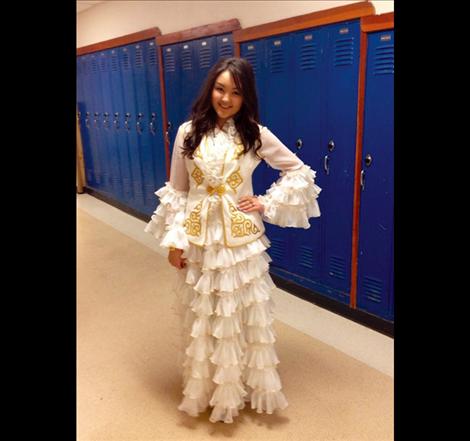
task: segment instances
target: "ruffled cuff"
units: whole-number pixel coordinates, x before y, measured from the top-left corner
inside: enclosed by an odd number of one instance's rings
[[[258,199],[264,206],[263,220],[269,223],[283,227],[297,227],[306,229],[310,228],[309,217],[320,217],[320,210],[317,202],[317,198],[322,189],[313,183],[316,173],[310,166],[304,164],[298,169],[290,171],[284,171],[280,173],[280,178],[267,190],[266,195],[259,196]]]
[[[165,185],[154,193],[160,198],[160,203],[154,212],[150,221],[143,231],[153,234],[156,239],[161,239],[160,246],[168,248],[173,247],[185,250],[189,249],[189,244],[186,232],[183,225],[188,192],[175,190],[170,182],[166,182]]]

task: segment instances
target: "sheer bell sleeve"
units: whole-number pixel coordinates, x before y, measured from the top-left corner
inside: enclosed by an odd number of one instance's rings
[[[263,220],[269,223],[283,227],[300,227],[306,229],[310,228],[309,217],[320,217],[320,210],[318,205],[317,198],[322,189],[314,183],[316,172],[303,162],[293,153],[266,127],[262,127],[260,131],[262,146],[257,153],[274,169],[281,170],[279,179],[270,186],[265,195],[258,196],[258,200],[264,205]]]
[[[189,186],[188,173],[182,153],[182,148],[184,140],[184,125],[181,125],[178,130],[174,144],[171,162],[170,175],[170,180],[166,182],[164,187],[162,187],[155,192],[156,196],[160,199],[159,203],[144,231],[152,234],[155,238],[160,240],[160,246],[168,248],[173,247],[185,250],[189,249],[189,242],[183,225]]]

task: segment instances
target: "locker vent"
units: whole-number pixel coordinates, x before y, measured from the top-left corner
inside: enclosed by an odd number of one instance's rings
[[[232,51],[232,45],[228,42],[222,44],[219,51],[219,56],[220,58],[225,57],[231,57],[233,52]]]
[[[112,71],[118,71],[119,69],[118,62],[118,58],[117,53],[113,53],[111,57],[111,65]]]
[[[364,277],[363,286],[365,295],[367,299],[373,302],[378,303],[382,302],[383,294],[383,285],[381,280],[369,277]]]
[[[192,68],[191,52],[190,49],[183,49],[182,52],[182,69],[185,70],[191,70]]]
[[[316,66],[317,52],[316,43],[309,43],[311,44],[306,44],[301,47],[300,62],[300,66],[302,70],[307,70],[314,69]]]
[[[175,67],[175,62],[174,53],[165,51],[164,54],[164,62],[165,72],[175,72],[176,68]]]
[[[156,49],[154,45],[149,45],[148,48],[148,64],[153,65],[157,64],[156,63],[157,56],[156,51]]]
[[[280,73],[284,71],[285,65],[285,54],[283,50],[278,48],[273,48],[270,52],[270,63],[271,73]]]
[[[311,269],[313,268],[312,261],[313,263],[313,251],[311,247],[301,246],[300,249],[300,253],[299,262],[301,266]]]
[[[98,71],[98,67],[97,62],[95,57],[93,55],[92,60],[92,73],[97,73]]]
[[[139,48],[136,48],[136,56],[135,65],[138,69],[139,68],[143,67],[143,52],[141,47],[137,47]]]
[[[284,252],[283,254],[284,245],[283,241],[274,238],[272,239],[271,240],[271,246],[269,250],[270,252],[269,251],[270,256],[274,259],[277,259],[278,261],[282,259]]]
[[[200,51],[199,55],[200,57],[200,63],[199,67],[202,68],[210,68],[211,66],[211,53],[210,48],[206,47],[203,47]]]
[[[351,65],[353,64],[354,44],[353,38],[346,38],[342,39],[337,39],[335,43],[335,49],[334,66],[338,66]]]
[[[99,68],[100,66],[100,72],[105,72],[107,71],[106,67],[106,61],[105,56],[101,56],[100,59]]]
[[[131,68],[129,57],[129,55],[127,51],[125,51],[124,53],[123,51],[122,62],[123,69],[128,70]]]
[[[245,54],[244,58],[250,63],[252,67],[255,74],[257,73],[257,56],[255,51],[251,51],[251,52]]]
[[[374,64],[374,68],[373,73],[375,75],[394,74],[394,45],[383,45],[377,47],[375,53]]]
[[[332,256],[330,257],[329,274],[329,275],[336,278],[344,280],[346,275],[344,259],[338,257]]]

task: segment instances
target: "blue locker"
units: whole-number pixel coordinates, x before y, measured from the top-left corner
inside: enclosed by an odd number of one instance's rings
[[[138,144],[136,146],[140,152],[140,156],[142,172],[142,178],[144,194],[144,213],[149,215],[155,210],[155,183],[156,179],[155,172],[156,168],[155,155],[155,148],[150,131],[151,115],[149,97],[150,93],[157,93],[157,91],[152,91],[148,90],[148,76],[149,70],[146,65],[148,61],[148,47],[147,42],[140,42],[132,46],[131,53],[131,62],[133,67],[136,104],[136,108],[135,131],[137,135]],[[153,45],[153,50],[155,53],[155,48]],[[152,109],[154,114],[156,109]]]
[[[145,43],[146,51],[146,57],[147,81],[150,112],[148,126],[148,134],[152,148],[154,160],[154,175],[153,190],[163,187],[167,179],[166,172],[166,167],[161,114],[161,102],[159,72],[159,64],[155,41],[148,41]],[[152,213],[155,208],[155,197],[152,193]]]
[[[91,65],[92,69],[91,74],[91,84],[93,108],[92,121],[92,132],[94,132],[94,137],[97,156],[99,157],[101,177],[98,187],[99,190],[109,196],[111,192],[111,180],[109,170],[108,168],[109,164],[107,147],[102,128],[102,118],[105,111],[103,106],[102,85],[102,81],[100,57],[99,53],[95,53],[91,55]]]
[[[394,30],[369,33],[368,39],[363,136],[359,232],[357,307],[385,319],[393,320],[394,272],[393,266],[394,212],[394,196],[393,185],[394,161]]]
[[[322,188],[321,201],[323,233],[323,247],[325,271],[322,281],[328,288],[324,293],[348,304],[351,278],[352,217],[353,211],[354,170],[355,159],[357,112],[358,75],[360,43],[360,29],[358,21],[328,25],[328,53],[326,93],[326,109],[327,117],[324,134],[321,140],[323,152],[323,166],[317,176]]]
[[[167,126],[165,129],[168,133],[168,138],[170,146],[170,159],[171,157],[174,141],[181,119],[180,113],[181,105],[181,85],[182,77],[180,74],[181,68],[180,44],[174,44],[162,47],[164,79],[167,116]]]
[[[133,191],[134,197],[132,201],[131,207],[141,212],[145,212],[143,181],[142,159],[139,147],[139,140],[136,127],[138,112],[133,69],[132,60],[135,60],[135,54],[132,53],[134,49],[133,44],[120,48],[119,52],[121,64],[121,71],[124,95],[124,106],[125,110],[124,119],[124,132],[129,148],[129,154],[130,166],[132,174]]]
[[[85,115],[85,127],[87,128],[89,143],[89,150],[91,154],[93,171],[93,179],[88,184],[98,190],[101,187],[102,183],[101,161],[99,153],[98,137],[97,130],[94,126],[94,119],[95,105],[94,90],[95,88],[93,84],[94,78],[93,69],[97,70],[95,58],[92,53],[91,55],[84,55],[86,68],[85,72],[84,91],[86,99],[87,107]]]
[[[180,69],[179,73],[180,79],[179,102],[178,117],[175,128],[175,135],[177,130],[177,129],[183,122],[188,120],[188,115],[190,111],[194,95],[195,84],[197,80],[196,73],[197,66],[196,57],[196,52],[194,46],[194,41],[180,43],[180,49],[179,53],[180,57]]]
[[[264,79],[266,75],[266,71],[265,66],[266,62],[265,41],[264,39],[258,40],[246,43],[241,43],[240,48],[240,56],[249,61],[253,69],[255,76],[257,95],[258,95],[259,109],[260,123],[263,124],[266,119],[266,100],[265,83]],[[253,183],[255,193],[260,194],[264,189],[260,188],[255,188],[255,179]]]
[[[117,138],[115,130],[113,128],[113,121],[114,97],[111,85],[111,69],[112,55],[110,50],[100,53],[100,66],[101,86],[103,102],[103,109],[101,129],[102,133],[102,137],[107,153],[107,168],[109,175],[110,183],[109,187],[112,199],[122,200],[122,181],[120,173],[119,161],[117,145]]]
[[[267,93],[265,97],[265,119],[264,123],[289,149],[293,147],[289,141],[292,130],[293,106],[291,90],[293,70],[292,65],[293,43],[291,34],[288,34],[267,38],[265,42],[266,60],[264,81]],[[273,259],[272,265],[287,269],[291,266],[294,249],[288,245],[292,239],[293,230],[286,228],[282,228],[272,224],[266,223],[266,233],[271,241],[270,255]],[[264,192],[275,181],[279,178],[279,170],[273,169],[264,161],[260,165],[261,171],[260,176],[264,183]]]
[[[216,59],[224,58],[233,57],[233,38],[232,34],[223,34],[225,35],[220,35],[216,37],[217,47],[216,55]]]
[[[289,136],[289,142],[295,146],[295,150],[300,159],[317,171],[320,170],[323,150],[321,140],[325,124],[326,114],[324,110],[325,102],[326,64],[324,60],[328,35],[327,31],[321,27],[295,32],[293,36],[293,62],[292,101],[295,105],[292,133]],[[324,272],[324,266],[322,260],[322,216],[312,221],[309,230],[297,229],[292,236],[292,248],[295,252],[295,257],[290,263],[289,270],[314,282],[316,291],[322,290],[321,282]],[[317,184],[322,188],[321,175],[316,180]]]
[[[123,92],[123,84],[121,75],[119,55],[119,49],[114,47],[110,52],[111,67],[109,77],[113,104],[112,111],[112,129],[115,139],[115,145],[119,174],[121,178],[122,191],[120,195],[120,201],[126,205],[131,206],[133,198],[132,179],[129,156],[129,151],[128,138],[123,124],[125,111]]]
[[[189,84],[187,96],[188,100],[186,103],[183,99],[183,113],[184,121],[188,119],[189,114],[192,103],[199,94],[201,88],[211,68],[217,62],[217,42],[216,37],[209,37],[191,41],[193,49],[194,59],[195,63],[194,68],[194,75],[193,82]]]

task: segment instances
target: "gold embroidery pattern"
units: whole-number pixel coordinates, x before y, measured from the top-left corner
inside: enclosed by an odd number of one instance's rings
[[[228,185],[235,191],[235,190],[243,181],[243,180],[239,171],[240,171],[240,168],[239,168],[229,176],[227,180]]]
[[[199,167],[195,166],[195,167],[191,175],[194,179],[199,186],[202,182],[203,182],[204,178],[203,174]]]
[[[252,221],[248,219],[240,212],[236,208],[233,204],[229,203],[229,207],[231,220],[231,231],[233,237],[241,237],[248,236],[251,234],[255,234],[260,231],[256,225]]]
[[[184,225],[187,234],[194,236],[199,236],[201,233],[201,216],[202,200],[190,214],[190,216],[185,220]]]
[[[235,158],[233,159],[239,159],[239,157],[243,154],[244,150],[244,148],[243,144],[239,143],[241,144],[236,144],[235,151]]]

